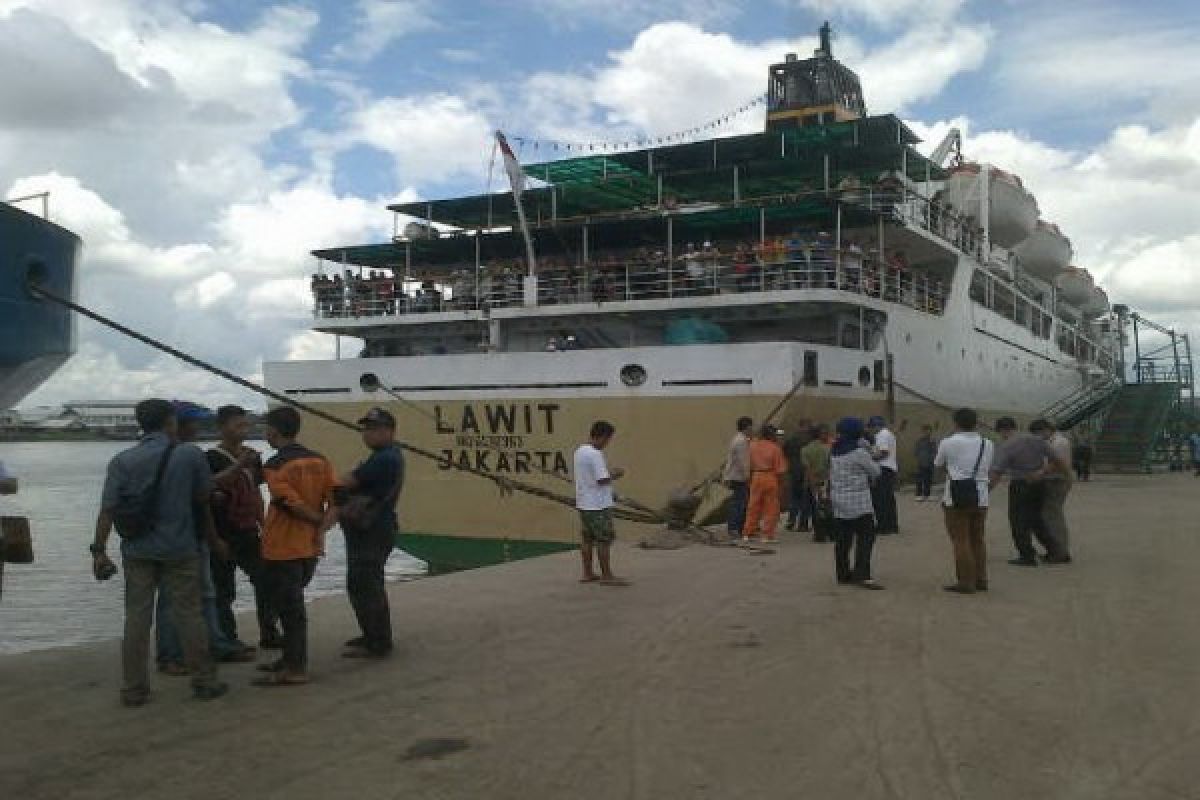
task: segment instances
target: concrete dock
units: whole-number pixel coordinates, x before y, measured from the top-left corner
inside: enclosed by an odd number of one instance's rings
[[[773,556],[699,545],[673,552],[619,548],[615,563],[635,583],[627,589],[577,584],[574,553],[398,585],[391,588],[399,653],[383,664],[341,660],[338,644],[353,632],[348,604],[335,596],[311,606],[312,685],[296,689],[250,689],[251,668],[241,665],[222,670],[234,691],[207,705],[189,700],[187,680],[156,677],[154,703],[133,711],[118,707],[118,643],[0,658],[0,798],[170,798],[721,798],[872,798],[1038,800],[1200,798],[1200,478],[1175,475],[1105,476],[1077,487],[1070,502],[1076,564],[1061,567],[1013,568],[1001,494],[989,521],[993,591],[965,598],[940,590],[952,575],[949,548],[936,506],[901,497],[902,535],[880,541],[875,570],[888,591],[870,592],[833,585],[830,548],[793,533]]]

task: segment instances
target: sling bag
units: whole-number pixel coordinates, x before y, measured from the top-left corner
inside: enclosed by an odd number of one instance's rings
[[[987,441],[981,437],[981,443],[978,455],[970,479],[950,480],[950,491],[951,507],[958,509],[975,509],[979,507],[979,499],[977,482],[978,470]]]
[[[157,507],[162,480],[170,457],[177,444],[171,442],[159,460],[154,479],[150,486],[141,492],[133,491],[123,492],[118,498],[116,505],[110,512],[117,532],[122,539],[131,540],[142,538],[152,530],[157,517]]]
[[[355,532],[367,531],[373,528],[382,514],[395,505],[402,490],[402,481],[398,476],[395,484],[390,492],[381,500],[365,493],[353,493],[339,506],[338,519],[344,530],[348,528]]]

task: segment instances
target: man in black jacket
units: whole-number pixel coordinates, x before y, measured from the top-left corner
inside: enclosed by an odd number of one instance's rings
[[[342,654],[349,658],[382,658],[392,653],[393,641],[389,603],[385,585],[384,567],[393,547],[397,524],[395,508],[404,481],[404,461],[402,451],[395,441],[395,418],[383,408],[372,408],[361,420],[363,442],[372,451],[367,459],[340,479],[339,520],[345,536],[347,565],[347,591],[361,630],[361,635],[346,642],[347,650]]]

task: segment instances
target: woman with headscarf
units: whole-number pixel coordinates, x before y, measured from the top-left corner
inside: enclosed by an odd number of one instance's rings
[[[840,420],[836,425],[837,438],[832,446],[830,468],[830,498],[836,526],[835,565],[837,581],[842,584],[852,584],[869,589],[883,589],[873,579],[871,573],[871,555],[875,537],[875,524],[870,483],[880,477],[881,469],[869,452],[863,439],[864,427],[862,419],[847,417]],[[853,550],[854,564],[851,568],[850,557]]]

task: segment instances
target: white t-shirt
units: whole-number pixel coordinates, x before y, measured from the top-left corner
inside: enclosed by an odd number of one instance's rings
[[[972,477],[972,471],[978,458],[979,465],[975,475],[979,496],[979,507],[986,508],[989,500],[988,477],[994,454],[994,446],[992,442],[984,439],[977,432],[957,432],[940,442],[934,461],[935,466],[945,467],[948,479],[945,485],[943,495],[943,506],[951,506],[950,480],[967,480]],[[984,442],[982,457],[980,457],[980,442]]]
[[[875,449],[881,452],[886,450],[888,453],[887,457],[878,460],[879,466],[890,469],[895,472],[898,471],[897,451],[897,441],[895,436],[888,428],[884,428],[875,433]]]
[[[574,455],[574,466],[576,493],[576,509],[587,511],[597,511],[609,508],[614,505],[612,484],[602,485],[598,482],[611,477],[602,451],[589,444],[579,446]]]

